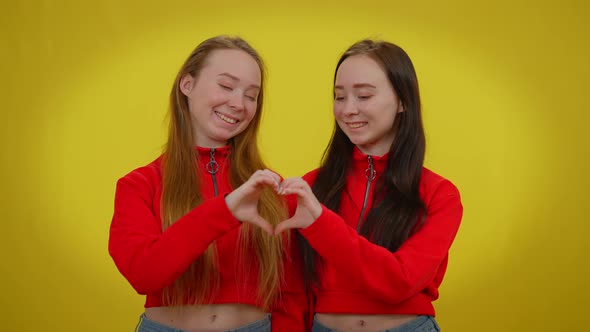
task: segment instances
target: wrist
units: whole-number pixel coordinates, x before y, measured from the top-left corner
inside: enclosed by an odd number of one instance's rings
[[[232,214],[234,214],[235,203],[234,202],[233,197],[230,192],[230,194],[225,195],[224,199],[226,205]]]
[[[312,214],[312,218],[313,216],[314,221],[318,219],[321,216],[322,212],[322,208],[321,204],[318,203],[314,208]]]

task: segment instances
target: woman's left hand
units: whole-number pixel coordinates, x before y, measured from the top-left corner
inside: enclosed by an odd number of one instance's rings
[[[281,177],[275,173],[269,170],[258,170],[243,184],[225,197],[225,200],[228,208],[231,212],[238,220],[256,225],[266,231],[269,235],[273,235],[273,228],[269,222],[259,215],[258,209],[258,205],[261,194],[264,187],[272,187],[278,192]]]
[[[297,196],[297,208],[294,215],[290,218],[278,224],[274,230],[275,236],[285,230],[297,228],[305,228],[309,226],[321,215],[322,211],[321,205],[313,193],[308,183],[299,177],[293,177],[285,180],[281,183],[277,192],[282,195],[289,195],[293,194]]]

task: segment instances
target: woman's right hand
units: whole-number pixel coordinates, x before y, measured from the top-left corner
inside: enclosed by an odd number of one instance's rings
[[[226,204],[236,219],[242,222],[247,222],[256,225],[264,230],[270,235],[274,235],[274,230],[270,223],[260,216],[258,212],[258,204],[263,188],[268,186],[277,191],[282,178],[277,174],[267,169],[256,171],[248,180],[225,197]]]
[[[282,195],[296,195],[297,199],[297,208],[294,215],[290,218],[278,224],[275,229],[275,236],[286,230],[291,229],[297,229],[309,227],[312,224],[318,219],[322,212],[322,207],[308,183],[300,177],[295,177],[284,180],[280,185],[278,193]]]

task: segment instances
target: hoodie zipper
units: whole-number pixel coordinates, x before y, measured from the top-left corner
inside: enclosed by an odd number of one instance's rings
[[[214,188],[214,197],[218,196],[218,188],[215,174],[217,173],[219,169],[219,165],[215,159],[214,154],[215,156],[215,148],[211,148],[210,153],[210,161],[206,164],[206,168],[209,174],[211,174],[213,186]]]
[[[367,180],[366,190],[365,192],[364,199],[361,211],[357,225],[357,232],[360,232],[361,226],[364,216],[365,211],[368,203],[368,200],[372,182],[375,178],[376,174],[374,167],[373,159],[371,155],[368,155],[368,167],[365,171],[365,176]]]

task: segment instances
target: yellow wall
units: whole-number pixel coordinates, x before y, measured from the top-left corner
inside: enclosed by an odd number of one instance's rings
[[[464,222],[451,252],[450,267],[436,305],[442,330],[455,332],[490,331],[568,331],[588,328],[588,214],[589,198],[588,79],[590,75],[589,16],[588,2],[500,1],[476,4],[472,1],[381,1],[300,2],[295,8],[280,4],[225,1],[157,1],[158,5],[141,1],[20,1],[3,3],[0,13],[1,122],[2,166],[0,200],[4,231],[0,239],[1,312],[2,330],[37,331],[132,331],[142,309],[143,297],[136,295],[115,267],[107,253],[107,240],[116,178],[156,157],[163,143],[166,100],[175,73],[193,47],[204,38],[221,33],[241,34],[265,56],[269,70],[267,111],[260,142],[271,165],[285,176],[299,175],[316,166],[331,131],[331,81],[337,56],[351,43],[367,35],[400,43],[413,58],[420,79],[428,141],[427,165],[455,182],[462,192],[465,209]]]

